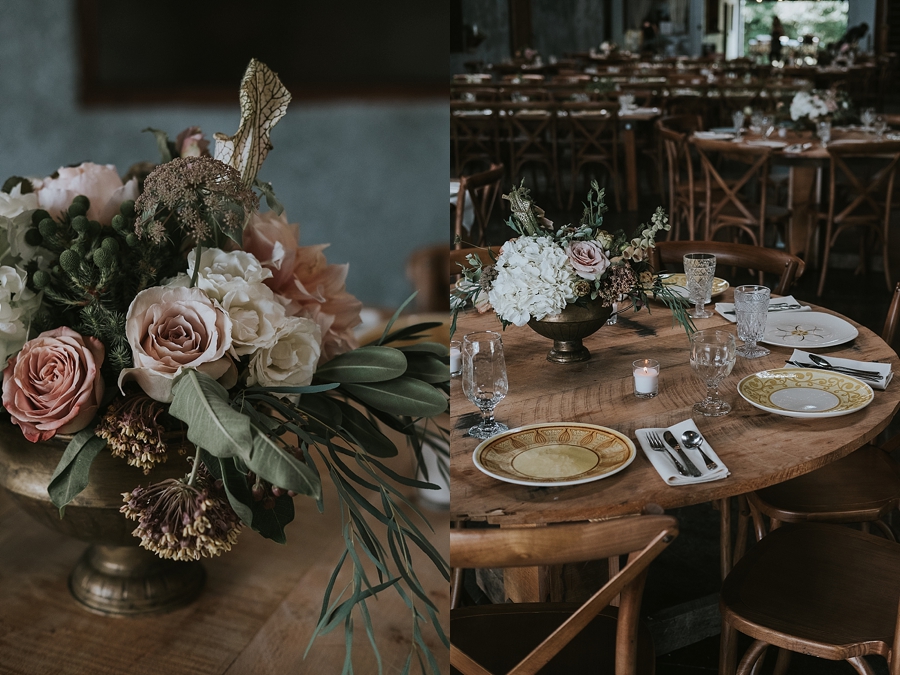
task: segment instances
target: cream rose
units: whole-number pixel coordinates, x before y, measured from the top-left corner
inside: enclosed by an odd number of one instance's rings
[[[609,266],[610,260],[600,243],[596,241],[578,241],[567,244],[565,251],[578,276],[588,280],[595,280],[602,276]]]
[[[104,345],[96,338],[82,336],[68,327],[62,327],[43,333],[25,344],[20,352],[10,360],[4,372],[2,404],[30,442],[46,441],[59,433],[74,433],[86,427],[95,415],[104,392],[104,382],[99,372],[105,357]]]
[[[321,354],[322,331],[315,321],[301,317],[288,317],[285,325],[272,346],[258,350],[249,361],[248,385],[279,386],[305,386],[311,382]]]
[[[135,380],[150,397],[161,402],[171,402],[173,383],[185,369],[196,369],[218,380],[233,371],[233,363],[226,353],[231,347],[232,322],[227,313],[200,288],[168,287],[156,286],[140,292],[131,303],[126,318],[126,337],[132,350],[134,367],[121,371],[119,382],[120,389],[126,380]]]
[[[67,210],[76,196],[83,195],[89,199],[90,207],[87,213],[87,217],[108,226],[117,213],[122,202],[137,199],[138,195],[137,179],[132,179],[124,185],[114,165],[99,165],[89,162],[85,162],[76,167],[61,167],[56,178],[47,178],[41,181],[35,181],[35,189],[40,207],[46,210],[54,217]]]

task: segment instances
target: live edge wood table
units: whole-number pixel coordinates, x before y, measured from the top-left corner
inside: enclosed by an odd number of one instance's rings
[[[861,411],[846,416],[818,419],[797,419],[764,412],[744,401],[735,390],[740,378],[761,370],[783,366],[792,349],[767,345],[772,354],[752,361],[738,356],[734,370],[719,389],[733,407],[731,414],[713,419],[692,413],[692,405],[704,397],[705,386],[689,367],[689,343],[683,329],[673,323],[670,312],[663,306],[651,301],[651,312],[628,312],[583,341],[592,353],[588,362],[564,365],[545,361],[551,342],[525,327],[510,327],[502,334],[510,391],[495,409],[496,419],[513,428],[533,423],[567,421],[596,424],[613,428],[635,440],[635,428],[670,426],[691,417],[732,473],[727,479],[675,488],[664,483],[638,446],[636,460],[622,472],[594,482],[560,488],[532,487],[504,483],[478,471],[471,456],[479,441],[466,435],[476,409],[465,397],[458,377],[451,383],[451,518],[456,521],[479,521],[512,527],[606,518],[639,513],[645,505],[654,503],[666,509],[708,502],[717,503],[722,513],[722,574],[731,567],[729,499],[803,474],[847,455],[875,438],[887,425],[900,406],[900,386],[896,383],[875,394],[874,401]],[[817,353],[900,365],[897,355],[878,335],[851,321],[860,332],[853,341]],[[534,601],[546,598],[550,584],[545,570],[522,568],[504,576],[506,594],[514,601]],[[658,397],[638,400],[633,393],[632,361],[647,357],[661,362]],[[479,315],[472,311],[459,317],[456,338],[476,330],[501,330],[494,313]],[[694,321],[698,329],[721,328],[736,335],[736,326],[715,313],[713,318]],[[731,301],[731,289],[719,300]]]

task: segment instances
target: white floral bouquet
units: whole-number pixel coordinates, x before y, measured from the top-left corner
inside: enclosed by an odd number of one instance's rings
[[[298,225],[290,225],[271,188],[256,177],[269,148],[269,131],[285,113],[291,96],[272,71],[254,59],[241,84],[242,124],[234,136],[217,135],[213,157],[199,128],[187,129],[173,143],[164,132],[153,130],[163,157],[159,166],[139,164],[122,180],[114,167],[85,163],[42,178],[10,177],[0,191],[0,345],[3,363],[2,406],[27,440],[40,443],[64,434],[70,438],[47,490],[60,511],[87,485],[92,459],[104,451],[142,469],[149,479],[123,495],[122,516],[134,520],[141,545],[167,559],[193,560],[230,551],[244,525],[280,543],[294,514],[293,497],[304,494],[322,503],[321,475],[335,481],[345,522],[346,552],[336,564],[353,566],[352,593],[325,590],[318,634],[341,624],[352,629],[351,609],[357,608],[371,631],[366,599],[384,589],[395,588],[411,608],[414,636],[430,619],[444,643],[433,605],[409,568],[408,548],[421,547],[449,580],[447,565],[418,529],[397,484],[436,490],[439,486],[397,474],[381,461],[399,451],[384,432],[387,427],[405,436],[421,464],[422,441],[447,436],[432,420],[448,410],[449,356],[445,346],[420,340],[435,323],[391,330],[399,310],[378,340],[360,348],[354,336],[362,304],[346,290],[347,265],[328,264],[321,245],[298,246]],[[184,478],[152,483],[152,468],[163,462],[185,461]],[[373,560],[380,578],[376,585],[367,579],[361,560]],[[434,663],[423,640],[411,640],[421,662]],[[365,500],[360,491],[373,490],[378,499]],[[259,191],[271,209],[259,210]]]
[[[808,121],[814,125],[821,121],[829,121],[838,120],[851,115],[851,102],[845,93],[834,89],[822,90],[800,91],[795,94],[790,104],[790,113],[792,121]]]
[[[557,228],[532,201],[528,189],[520,186],[502,197],[510,201],[512,215],[507,224],[520,236],[504,243],[497,258],[487,264],[476,254],[469,255],[461,271],[464,279],[451,293],[452,333],[455,329],[457,313],[470,301],[482,310],[485,306],[483,293],[503,325],[525,326],[528,322],[559,314],[569,304],[599,302],[607,308],[628,298],[636,312],[646,305],[649,294],[659,298],[672,309],[674,317],[687,329],[691,325],[684,311],[685,303],[654,275],[649,263],[649,253],[659,232],[670,230],[668,219],[662,208],[658,209],[637,236],[629,238],[622,230],[611,233],[603,228],[603,215],[607,211],[603,192],[593,181],[580,224]]]

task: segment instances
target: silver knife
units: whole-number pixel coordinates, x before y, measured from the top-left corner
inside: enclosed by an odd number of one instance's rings
[[[663,435],[664,440],[674,449],[676,450],[683,461],[689,473],[695,477],[699,477],[701,473],[694,463],[690,460],[670,431],[666,430]]]

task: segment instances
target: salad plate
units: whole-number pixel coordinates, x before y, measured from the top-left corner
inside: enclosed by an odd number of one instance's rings
[[[769,315],[764,335],[759,341],[768,345],[795,347],[806,349],[823,348],[843,344],[858,337],[858,331],[852,324],[834,315],[818,312],[804,312],[802,313],[787,313],[782,316]]]
[[[790,417],[807,418],[835,417],[852,413],[865,408],[874,398],[873,389],[867,384],[850,376],[828,371],[798,368],[782,368],[757,372],[742,379],[738,385],[738,392],[748,403],[765,411]]]

